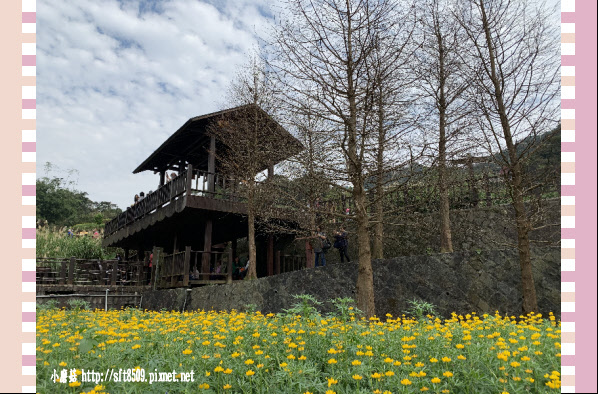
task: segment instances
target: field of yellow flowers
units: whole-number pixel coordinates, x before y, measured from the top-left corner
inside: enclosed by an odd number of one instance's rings
[[[180,393],[208,392],[255,393],[497,393],[560,392],[560,323],[551,315],[544,319],[541,315],[513,317],[494,315],[455,315],[446,320],[431,317],[415,320],[387,315],[386,320],[331,317],[327,318],[236,312],[156,312],[128,309],[117,311],[98,311],[51,309],[37,311],[37,390],[41,393],[67,392],[78,393]],[[111,376],[111,381],[81,383],[90,370]],[[130,370],[128,376],[147,381],[133,382],[113,381],[119,370]],[[180,381],[156,382],[157,372],[171,372],[171,378]],[[189,379],[193,370],[193,381],[181,382]],[[63,369],[66,374],[59,382]]]

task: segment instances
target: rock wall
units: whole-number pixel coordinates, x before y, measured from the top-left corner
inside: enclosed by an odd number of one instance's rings
[[[484,313],[498,311],[518,316],[521,312],[521,291],[520,274],[517,251],[513,249],[412,256],[373,261],[376,313],[380,317],[389,313],[395,316],[402,314],[408,307],[407,300],[417,299],[435,304],[442,315],[447,317],[453,311],[464,314],[471,312]],[[171,310],[247,310],[251,304],[264,313],[279,312],[291,307],[296,301],[292,296],[296,294],[310,294],[324,303],[320,312],[329,312],[334,307],[327,301],[339,297],[354,297],[357,274],[357,264],[353,262],[342,264],[332,264],[322,267],[286,273],[276,276],[238,282],[228,285],[217,285],[188,289],[178,289],[147,292],[143,294],[142,308],[157,310],[164,308]],[[540,312],[545,313],[551,311],[560,317],[560,249],[556,247],[545,247],[533,249],[533,268]]]

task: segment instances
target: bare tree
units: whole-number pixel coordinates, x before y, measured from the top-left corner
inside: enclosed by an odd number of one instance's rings
[[[396,9],[391,24],[382,24],[374,26],[372,54],[365,61],[369,64],[366,68],[372,87],[370,95],[371,107],[371,147],[367,147],[366,152],[370,153],[364,163],[374,181],[374,186],[370,191],[372,210],[371,222],[372,226],[372,257],[380,259],[384,258],[384,234],[385,202],[390,183],[395,181],[396,171],[405,164],[403,150],[410,145],[405,135],[413,131],[415,120],[413,115],[410,111],[414,98],[412,91],[414,80],[409,65],[412,59],[415,47],[412,37],[415,24],[411,7]]]
[[[460,53],[466,37],[451,12],[452,2],[445,0],[427,0],[422,4],[419,14],[419,37],[423,42],[416,54],[413,64],[413,71],[419,82],[419,89],[422,95],[422,102],[426,104],[425,112],[429,113],[437,122],[437,156],[440,227],[440,253],[449,253],[453,251],[449,211],[447,162],[450,154],[447,150],[451,148],[456,151],[459,137],[468,113],[466,101],[461,98],[468,85],[468,80],[463,71],[463,65]],[[458,146],[461,151],[464,146]]]
[[[471,101],[476,104],[478,124],[482,132],[481,142],[501,165],[515,214],[518,248],[522,282],[523,312],[527,313],[538,310],[536,294],[532,271],[529,232],[533,229],[525,205],[526,198],[534,186],[526,182],[525,163],[531,153],[546,140],[541,136],[554,129],[558,121],[559,69],[558,32],[551,25],[551,15],[543,3],[521,0],[468,0],[459,13],[459,22],[468,36],[469,49],[466,54],[470,67],[469,72],[475,87],[471,94]],[[517,146],[525,140],[525,146]]]
[[[265,67],[258,54],[253,54],[246,66],[241,69],[231,84],[227,95],[226,106],[235,108],[231,111],[226,111],[210,129],[211,134],[215,136],[223,147],[217,154],[217,158],[227,175],[237,181],[247,208],[249,265],[246,277],[256,279],[256,221],[261,220],[265,221],[277,215],[272,211],[268,182],[259,182],[265,178],[264,171],[268,170],[268,176],[273,175],[273,166],[289,151],[293,152],[299,148],[295,142],[272,117],[277,112],[274,90]]]
[[[369,317],[375,314],[373,279],[369,228],[370,224],[365,184],[368,173],[366,165],[371,139],[371,120],[374,114],[372,103],[375,82],[367,72],[367,67],[371,64],[378,34],[394,34],[391,27],[397,10],[395,3],[389,0],[288,0],[273,38],[274,56],[272,66],[286,85],[284,101],[296,109],[306,102],[311,103],[311,115],[326,121],[326,130],[334,136],[335,150],[329,153],[331,163],[336,162],[335,172],[338,188],[346,184],[346,190],[351,192],[355,207],[353,215],[356,225],[358,252],[358,277],[356,287],[357,306]]]

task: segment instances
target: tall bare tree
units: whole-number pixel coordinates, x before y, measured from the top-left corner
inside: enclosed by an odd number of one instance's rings
[[[533,186],[526,182],[525,163],[529,157],[546,139],[542,137],[556,126],[558,119],[560,85],[559,80],[559,36],[551,20],[553,15],[544,3],[521,0],[470,0],[465,2],[459,13],[460,24],[468,36],[470,75],[476,89],[471,92],[471,100],[475,103],[478,113],[478,126],[482,132],[481,142],[501,164],[515,214],[523,299],[522,310],[526,313],[538,310],[537,300],[532,270],[529,233],[532,229],[525,202]],[[525,147],[518,145],[525,140]]]
[[[226,107],[235,107],[234,111],[225,112],[217,123],[210,128],[210,132],[219,140],[223,147],[217,154],[217,158],[227,175],[240,183],[239,187],[247,208],[249,263],[246,278],[256,278],[256,220],[261,219],[266,220],[273,216],[269,210],[267,184],[259,182],[261,176],[266,169],[272,175],[274,165],[279,159],[282,145],[292,150],[280,129],[280,125],[271,118],[277,112],[274,97],[274,90],[265,67],[258,53],[253,53],[246,65],[240,69],[230,86],[226,99]]]
[[[451,12],[454,2],[447,0],[427,0],[420,5],[418,38],[423,42],[416,54],[412,69],[419,82],[419,88],[423,97],[422,102],[428,104],[426,110],[437,122],[437,157],[439,200],[440,234],[440,253],[453,252],[449,210],[447,162],[449,157],[448,148],[463,150],[457,140],[467,115],[466,101],[461,98],[468,85],[468,79],[463,71],[463,63],[460,53],[466,37]]]
[[[327,130],[335,136],[336,149],[328,155],[337,162],[336,175],[340,184],[344,183],[351,192],[355,207],[353,214],[356,225],[358,252],[358,277],[356,287],[356,299],[358,306],[369,317],[375,314],[371,247],[370,242],[368,204],[365,187],[365,182],[368,175],[366,164],[372,130],[370,126],[374,113],[372,103],[375,81],[368,76],[367,68],[371,63],[376,43],[376,34],[394,34],[392,28],[397,9],[395,2],[388,0],[287,0],[273,39],[274,57],[271,64],[286,85],[284,102],[298,108],[306,102],[313,103],[311,110],[312,115],[327,121]]]
[[[415,25],[415,19],[412,7],[397,8],[391,24],[374,25],[372,54],[365,61],[369,64],[366,68],[372,87],[370,94],[371,101],[371,147],[366,148],[371,157],[366,156],[366,169],[375,180],[370,195],[372,229],[372,257],[380,259],[384,258],[384,232],[385,204],[389,183],[394,181],[393,177],[398,169],[406,163],[402,151],[409,145],[406,134],[412,132],[415,119],[410,111],[415,97],[411,92],[415,81],[409,67],[416,46],[412,38]]]

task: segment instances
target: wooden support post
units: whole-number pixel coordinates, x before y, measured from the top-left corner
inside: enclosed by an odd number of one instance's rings
[[[99,267],[100,275],[100,285],[105,285],[106,283],[106,271],[108,262],[102,261]]]
[[[74,277],[75,265],[76,261],[75,257],[71,257],[70,259],[68,275],[68,284],[71,285],[74,283]]]
[[[274,253],[274,236],[271,234],[268,235],[267,254],[267,276],[272,276],[274,273],[273,267]]]
[[[203,254],[202,257],[202,266],[203,280],[209,280],[210,274],[209,276],[210,270],[211,253],[212,241],[212,220],[208,219],[205,225]]]
[[[152,279],[153,289],[155,290],[162,285],[161,280],[161,274],[160,270],[161,270],[162,248],[154,247],[153,254],[153,259],[152,263],[153,267],[152,273],[153,273]]]
[[[61,263],[61,269],[60,273],[59,282],[61,284],[65,284],[66,282],[66,260],[63,260]]]
[[[177,234],[175,231],[174,238],[173,251],[172,253],[173,255],[177,253],[178,252],[177,239]]]
[[[233,283],[232,282],[233,261],[234,255],[232,245],[228,252],[227,272],[227,280],[226,278],[227,284]]]
[[[271,163],[268,167],[268,171],[267,175],[268,179],[271,179],[274,174],[274,165],[272,164]]]
[[[212,197],[215,190],[215,163],[216,145],[215,136],[212,135],[210,138],[210,146],[208,160],[208,192],[213,193],[209,196]]]
[[[165,183],[165,170],[161,170],[163,171],[160,171],[160,181],[159,185],[160,187],[164,185]]]
[[[188,166],[187,172],[186,187],[185,195],[188,196],[191,194],[192,183],[193,175],[193,167],[190,163]]]
[[[281,251],[277,249],[276,254],[275,271],[277,275],[281,273]]]
[[[191,246],[186,246],[185,248],[185,252],[183,270],[183,286],[186,287],[189,285],[189,276],[190,266],[191,250]]]
[[[115,260],[112,265],[112,271],[111,284],[112,286],[116,286],[117,278],[119,267],[118,260]]]
[[[140,286],[144,283],[142,282],[143,278],[144,267],[145,261],[142,259],[138,259],[137,264],[137,286]]]

